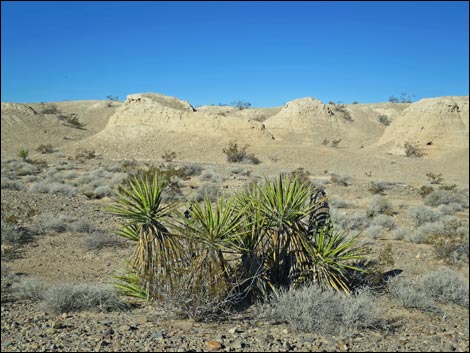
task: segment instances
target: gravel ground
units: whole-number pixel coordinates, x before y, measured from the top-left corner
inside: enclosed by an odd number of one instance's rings
[[[25,300],[14,300],[2,295],[1,314],[1,351],[226,351],[446,351],[469,352],[469,329],[468,308],[449,304],[440,304],[438,312],[425,312],[415,309],[406,309],[387,295],[382,295],[379,300],[384,309],[384,319],[387,323],[384,329],[355,331],[346,336],[332,336],[293,331],[286,323],[262,321],[255,313],[253,308],[216,322],[195,322],[191,320],[173,320],[164,312],[153,306],[143,306],[124,311],[112,312],[90,312],[86,311],[61,314],[47,313],[32,302]],[[33,241],[22,244],[15,256],[6,256],[7,250],[2,244],[2,274],[5,267],[10,268],[11,273],[21,278],[36,278],[51,285],[62,282],[83,283],[106,283],[112,274],[124,266],[124,261],[131,252],[130,246],[116,246],[90,250],[83,246],[88,234],[65,232],[60,234],[50,234],[34,237]],[[17,215],[19,225],[29,225],[39,213],[61,214],[87,221],[99,230],[111,232],[117,220],[102,210],[107,200],[89,200],[83,195],[73,196],[32,193],[24,190],[2,190],[2,216]],[[395,240],[394,245],[399,267],[414,273],[423,273],[438,264],[431,256],[430,246]],[[2,275],[2,290],[9,289],[8,279]],[[469,270],[460,269],[468,275]],[[28,210],[34,211],[27,215]]]

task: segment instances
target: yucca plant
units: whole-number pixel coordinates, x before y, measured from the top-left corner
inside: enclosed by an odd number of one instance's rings
[[[303,274],[302,282],[309,279],[323,288],[332,288],[338,291],[349,292],[348,281],[347,275],[354,271],[365,272],[360,267],[353,264],[355,261],[364,259],[364,255],[369,251],[367,247],[357,245],[357,235],[349,238],[345,231],[339,232],[332,229],[323,228],[318,232],[314,233],[312,241],[304,240],[304,247],[309,256],[309,270]]]
[[[310,187],[296,178],[288,175],[282,175],[274,180],[265,179],[264,186],[255,186],[238,197],[239,205],[246,208],[245,215],[246,225],[249,230],[242,242],[246,248],[243,259],[245,269],[254,276],[256,271],[258,277],[256,283],[257,289],[263,298],[267,298],[271,292],[283,287],[288,287],[296,281],[300,273],[307,270],[305,267],[308,262],[308,255],[302,245],[307,236],[304,221],[313,210],[315,206],[308,203],[311,192]]]
[[[139,300],[148,300],[149,294],[146,287],[143,285],[141,277],[136,273],[131,270],[124,274],[113,276],[116,281],[114,284],[117,289],[123,294],[130,297],[135,298]]]
[[[124,186],[120,187],[113,201],[113,205],[107,208],[107,211],[118,216],[123,219],[122,227],[118,234],[137,243],[131,264],[131,271],[142,280],[138,285],[146,288],[149,298],[153,298],[158,295],[159,286],[171,286],[172,279],[177,273],[176,268],[181,265],[184,258],[182,249],[181,238],[177,235],[171,233],[167,228],[176,204],[162,205],[162,192],[165,186],[165,182],[157,172],[151,176],[147,175],[133,178]]]
[[[223,197],[216,200],[213,207],[210,198],[206,195],[202,203],[193,202],[189,208],[188,213],[188,217],[184,217],[183,228],[180,227],[180,232],[186,235],[187,239],[192,247],[193,251],[192,258],[204,256],[205,260],[200,263],[207,261],[214,262],[218,266],[226,281],[230,281],[231,271],[227,258],[228,254],[236,254],[241,251],[240,240],[243,236],[244,229],[242,228],[243,220],[243,212],[239,209],[235,207],[235,200],[231,199],[225,200]]]
[[[274,180],[266,179],[263,186],[256,186],[238,196],[239,204],[245,206],[245,215],[246,225],[250,231],[246,232],[242,240],[245,250],[242,258],[245,269],[253,276],[257,273],[256,290],[263,298],[267,298],[271,292],[275,292],[279,289],[299,285],[308,281],[314,281],[323,287],[330,287],[340,290],[347,290],[345,279],[345,269],[359,270],[349,263],[358,259],[365,253],[365,248],[355,246],[355,239],[347,239],[346,234],[333,232],[333,228],[325,228],[310,234],[306,220],[320,205],[309,202],[313,187],[291,175],[282,175]]]

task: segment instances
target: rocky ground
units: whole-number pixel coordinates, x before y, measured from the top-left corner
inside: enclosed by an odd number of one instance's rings
[[[15,298],[10,293],[16,281],[35,278],[52,288],[61,283],[108,283],[117,270],[124,268],[124,260],[132,253],[131,245],[121,240],[97,246],[90,239],[99,232],[112,232],[117,220],[103,210],[103,206],[109,204],[110,198],[90,199],[82,193],[74,193],[68,189],[62,193],[32,192],[31,184],[40,180],[49,182],[59,174],[52,175],[51,169],[68,163],[55,160],[33,172],[18,176],[16,180],[19,189],[7,185],[2,178],[2,222],[7,221],[19,226],[38,227],[36,218],[46,214],[64,218],[65,223],[81,225],[64,231],[48,231],[24,241],[5,241],[2,233],[2,262],[1,351],[469,351],[469,331],[468,308],[451,303],[440,303],[436,310],[426,311],[405,307],[386,292],[376,293],[379,305],[383,310],[383,326],[373,329],[353,330],[343,335],[296,331],[288,323],[264,319],[259,314],[256,306],[217,320],[198,322],[186,318],[175,319],[162,309],[153,305],[135,305],[124,310],[107,312],[87,311],[56,313],[45,310],[33,301]],[[393,251],[394,265],[386,270],[401,268],[403,276],[414,277],[441,265],[462,273],[468,278],[468,261],[458,266],[450,265],[435,257],[432,245],[415,243],[394,237],[390,231],[384,231],[381,237],[365,239],[371,246],[371,257],[375,256],[389,243]],[[184,194],[189,194],[205,179],[211,179],[225,190],[237,189],[261,175],[254,165],[244,165],[245,172],[230,173],[228,168],[208,164],[201,167],[212,176],[201,177],[204,172],[182,181]],[[364,210],[371,196],[366,190],[371,185],[369,180],[349,179],[344,183],[324,175],[310,177],[319,181],[323,180],[327,192],[354,202],[353,211]],[[385,192],[397,211],[395,217],[396,224],[407,225],[405,209],[420,203],[417,186],[395,183],[387,186]],[[115,174],[124,171],[111,168],[114,162],[102,160],[98,158],[69,166],[64,171],[77,173],[75,178],[101,167],[113,169]],[[455,215],[468,221],[468,208]],[[2,166],[2,177],[10,172],[7,166]]]

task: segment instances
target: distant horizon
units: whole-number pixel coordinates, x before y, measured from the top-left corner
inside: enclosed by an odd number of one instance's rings
[[[356,102],[329,101],[325,101],[313,96],[306,96],[294,98],[281,104],[272,106],[251,106],[248,108],[269,108],[282,106],[291,101],[304,98],[312,98],[320,100],[322,103],[327,104],[330,102],[337,104],[344,104],[348,105],[359,104],[371,104],[392,103],[387,99],[386,101],[364,102],[354,101]],[[122,102],[126,101],[128,95],[137,94],[158,94],[175,98],[185,101],[189,102],[193,107],[210,106],[233,106],[233,102],[222,102],[207,104],[193,104],[193,102],[181,98],[177,96],[172,96],[159,92],[136,92],[127,94],[123,97],[117,97],[120,99],[114,99],[115,101]],[[28,102],[12,101],[1,101],[1,103],[33,104],[39,104],[44,103],[46,104],[67,102],[88,101],[110,101],[106,98],[102,99],[95,98],[97,99],[67,99],[52,101],[32,101]],[[401,102],[399,101],[394,103],[415,103],[423,99],[429,99],[447,97],[469,97],[469,95],[455,95],[449,96],[443,96],[423,97],[420,99],[414,99],[410,102]],[[247,99],[245,102],[251,103]],[[395,96],[393,97],[400,98],[399,96]],[[224,104],[218,104],[220,103],[226,103]]]
[[[312,97],[324,102],[372,104],[385,102],[404,93],[415,101],[425,98],[469,95],[469,3],[460,1],[415,2],[411,1],[343,2],[326,1],[310,2],[282,1],[265,2],[201,1],[112,1],[108,2],[98,1],[1,1],[1,102],[30,103],[93,100],[105,100],[108,95],[124,100],[128,94],[152,92],[175,97],[189,102],[194,106],[229,104],[234,101],[250,102],[253,107],[276,107],[294,99]]]

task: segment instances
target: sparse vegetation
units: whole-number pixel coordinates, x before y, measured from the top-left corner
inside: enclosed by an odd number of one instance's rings
[[[419,157],[417,158],[424,156],[424,152],[422,150],[419,146],[417,142],[406,141],[404,145],[405,153],[406,157]]]
[[[41,103],[42,108],[41,113],[42,114],[60,114],[60,110],[58,108],[56,104],[50,103]]]
[[[331,142],[331,146],[333,147],[337,147],[342,140],[341,138],[337,139],[333,139]]]
[[[323,290],[315,286],[307,286],[297,289],[291,289],[283,292],[271,302],[270,306],[266,306],[260,311],[260,316],[276,322],[287,322],[292,329],[302,331],[320,333],[324,335],[345,335],[359,329],[375,329],[384,327],[385,323],[382,317],[382,313],[376,299],[371,292],[365,291],[349,296],[344,296],[329,290]]]
[[[96,153],[95,150],[91,149],[80,149],[77,153],[75,157],[75,159],[79,160],[82,159],[93,159],[96,157]]]
[[[53,153],[54,151],[54,149],[52,145],[50,144],[40,144],[36,149],[36,151],[42,153],[42,154],[46,154]]]
[[[379,115],[377,118],[377,119],[382,125],[389,126],[391,122],[390,118],[386,115]]]
[[[415,282],[405,278],[396,278],[389,282],[388,289],[392,295],[399,299],[404,306],[408,308],[414,308],[425,311],[438,311],[437,302],[444,303],[454,303],[468,308],[469,302],[469,290],[468,281],[459,273],[455,271],[443,268],[436,271],[431,272],[420,277]]]
[[[19,150],[17,154],[18,156],[19,157],[25,162],[29,161],[28,160],[29,154],[29,150],[28,150],[24,148],[23,148]]]
[[[118,96],[109,95],[107,96],[106,97],[108,101],[107,106],[107,107],[111,107],[113,106],[113,102],[120,100]]]
[[[122,301],[114,290],[108,286],[89,284],[58,284],[51,286],[35,280],[30,280],[26,279],[16,284],[14,291],[18,299],[27,299],[35,302],[39,302],[39,307],[46,312],[59,313],[63,313],[83,311],[100,311],[104,312],[127,309],[129,305]]]
[[[444,179],[442,176],[442,173],[437,174],[431,173],[433,172],[430,172],[426,173],[426,175],[428,178],[431,184],[441,184]]]
[[[400,97],[392,96],[388,98],[389,102],[394,103],[412,103],[412,99],[416,96],[414,95],[410,95],[405,92],[403,93],[401,93]]]
[[[374,217],[380,214],[390,215],[389,216],[393,215],[393,207],[391,203],[388,199],[384,197],[379,195],[375,195],[371,200],[366,211],[367,216],[370,217]]]
[[[122,187],[109,211],[129,221],[122,224],[119,234],[136,243],[136,252],[127,273],[119,278],[119,287],[129,295],[164,302],[171,298],[171,303],[181,313],[182,307],[196,319],[208,318],[236,304],[244,298],[267,300],[276,288],[288,288],[301,283],[315,283],[322,288],[333,288],[339,291],[349,291],[345,272],[356,270],[349,262],[363,257],[367,249],[356,244],[356,238],[337,232],[332,229],[315,235],[311,242],[307,239],[303,220],[316,205],[308,205],[310,186],[291,176],[282,175],[276,180],[265,180],[265,184],[260,186],[255,185],[231,198],[222,197],[211,200],[206,193],[201,203],[192,201],[184,216],[176,211],[172,205],[162,206],[161,199],[165,183],[158,173],[151,178],[147,177],[134,178],[127,187]],[[181,280],[194,283],[193,287],[184,286]],[[225,254],[233,254],[229,257],[239,261],[229,261]],[[282,260],[286,256],[292,260],[287,262]],[[178,303],[174,302],[175,298],[180,298]]]
[[[177,153],[174,151],[167,151],[169,150],[165,151],[164,152],[162,155],[162,159],[166,162],[171,162],[177,157]]]
[[[228,148],[223,148],[223,153],[227,156],[227,161],[233,163],[248,162],[254,164],[258,164],[262,162],[253,154],[248,154],[247,151],[248,145],[242,146],[244,147],[239,147],[236,141],[230,141]]]
[[[65,115],[62,114],[58,116],[58,119],[64,123],[64,125],[79,129],[84,129],[85,124],[80,121],[78,117],[75,114],[71,113],[73,114]]]
[[[343,119],[347,120],[348,121],[353,121],[352,117],[348,110],[346,109],[346,105],[344,104],[335,104],[334,107],[335,111],[340,112],[342,115]]]
[[[240,110],[247,109],[251,107],[251,103],[249,102],[238,100],[237,101],[233,101],[230,105],[239,109]]]

